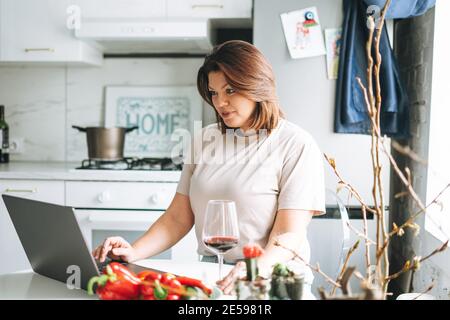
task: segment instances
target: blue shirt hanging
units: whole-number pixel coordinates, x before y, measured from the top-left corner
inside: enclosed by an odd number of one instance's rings
[[[367,87],[366,75],[367,63],[365,47],[369,34],[369,30],[366,25],[367,19],[367,9],[369,5],[377,5],[380,9],[384,6],[385,0],[343,0],[344,16],[339,69],[336,89],[335,132],[342,133],[357,133],[370,134],[371,126],[363,93],[355,78],[360,77],[363,83]],[[385,25],[380,40],[380,53],[382,57],[382,62],[380,72],[380,78],[382,101],[380,118],[382,134],[392,137],[405,138],[409,136],[409,116],[407,92],[400,78],[398,67],[390,44]],[[435,0],[396,0],[391,3],[385,18],[404,18],[422,14],[435,4]]]

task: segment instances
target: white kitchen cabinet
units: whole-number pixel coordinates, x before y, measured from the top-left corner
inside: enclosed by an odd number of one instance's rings
[[[101,65],[103,57],[101,52],[96,45],[84,42],[74,37],[74,31],[67,26],[69,17],[67,10],[72,3],[68,0],[0,0],[0,60],[1,64],[10,63],[41,63],[83,65]]]
[[[24,269],[29,269],[30,265],[24,251],[11,220],[2,198],[0,204],[0,257],[2,257],[2,262],[0,266],[0,274],[11,272]],[[31,181],[23,180],[0,180],[0,187],[1,193],[15,196],[59,204],[64,204],[64,181],[41,181],[35,180]]]
[[[127,182],[123,181],[117,182],[93,181],[66,181],[66,205],[74,207],[79,225],[89,248],[93,248],[99,245],[106,238],[112,236],[120,236],[131,243],[138,239],[165,211],[169,206],[176,192],[177,183],[169,182]],[[186,262],[199,260],[196,252],[197,244],[194,228],[184,237],[184,238],[171,248],[152,258],[159,259],[169,259]]]
[[[321,270],[327,275],[334,279],[336,279],[340,270],[340,260],[342,252],[343,238],[343,228],[341,219],[329,218],[313,218],[308,228],[308,235],[311,251],[310,263],[315,267],[318,263]],[[365,247],[363,239],[359,238],[354,231],[350,231],[350,245],[353,246],[360,239],[359,246],[350,258],[349,265],[356,266],[357,270],[364,274],[365,268]],[[313,294],[316,294],[321,286],[329,290],[330,285],[323,276],[314,272],[314,280],[312,288]],[[369,232],[369,238],[375,239],[376,235],[376,221],[373,219],[369,219],[367,224]],[[362,219],[350,219],[350,224],[357,230],[363,232],[364,223]],[[360,284],[358,279],[352,277],[350,283],[351,287],[354,292],[361,292]],[[371,245],[371,261],[373,262],[375,258],[374,247]]]
[[[78,181],[66,181],[66,204],[74,207],[112,209],[139,209],[164,210],[169,206],[176,191],[177,183],[127,182],[100,182]]]
[[[252,0],[167,0],[167,16],[170,18],[180,18],[184,17],[186,18],[190,17],[195,18],[252,18]]]
[[[86,18],[87,19],[96,18],[94,19],[103,18],[166,18],[166,0],[74,0],[70,2],[80,7],[82,20]]]

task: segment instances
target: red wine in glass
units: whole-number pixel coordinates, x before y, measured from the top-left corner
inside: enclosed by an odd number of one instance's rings
[[[221,273],[223,262],[223,255],[238,244],[239,238],[239,226],[237,218],[236,205],[234,201],[230,200],[209,200],[205,212],[205,216],[202,234],[203,242],[209,251],[217,255],[219,268],[219,279],[222,279]]]
[[[230,236],[209,236],[211,237],[206,237],[204,240],[205,245],[212,249],[213,251],[217,251],[218,253],[223,254],[238,245],[239,239],[238,237]]]

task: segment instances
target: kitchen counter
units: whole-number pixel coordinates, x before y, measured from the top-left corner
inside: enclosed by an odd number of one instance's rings
[[[0,164],[0,179],[40,180],[91,181],[120,181],[143,182],[178,182],[182,171],[122,170],[80,170],[74,169],[80,166],[80,162],[11,162],[6,164]]]
[[[65,283],[60,282],[35,273],[31,270],[26,270],[9,274],[0,275],[0,300],[18,300],[53,299],[57,300],[68,299],[97,299],[97,296],[89,296],[86,291],[78,289],[68,289]],[[206,283],[214,282],[218,275],[218,265],[214,263],[200,262],[193,262],[183,263],[167,260],[150,259],[138,261],[135,264],[180,275],[187,276],[203,280]],[[227,265],[223,265],[223,272],[226,273],[230,271],[233,266]],[[222,298],[233,298],[230,296],[225,296]]]
[[[30,270],[26,270],[9,274],[0,275],[0,300],[32,300],[41,299],[45,300],[86,299],[97,299],[97,296],[89,296],[86,291],[78,289],[68,289],[66,284],[37,274]],[[179,262],[167,260],[147,259],[134,262],[138,265],[176,274],[195,278],[199,279],[210,285],[214,283],[218,276],[218,266],[216,263],[198,262]],[[303,299],[315,300],[315,298],[310,291],[304,290]],[[231,270],[232,265],[223,265],[223,273],[226,274]],[[222,300],[233,300],[233,296],[224,295],[218,298]]]

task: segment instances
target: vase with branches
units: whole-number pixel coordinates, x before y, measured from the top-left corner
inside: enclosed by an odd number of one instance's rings
[[[389,282],[398,277],[405,272],[418,269],[422,262],[447,249],[448,241],[425,256],[415,256],[411,259],[406,261],[400,270],[390,273],[389,266],[389,246],[393,237],[402,237],[406,230],[411,229],[416,235],[420,229],[415,220],[421,215],[426,213],[428,207],[437,203],[444,192],[450,188],[450,183],[442,190],[436,196],[429,204],[424,204],[412,186],[411,172],[407,167],[402,170],[386,146],[386,138],[382,136],[380,122],[382,99],[380,76],[380,68],[382,61],[382,57],[380,53],[380,39],[387,11],[391,0],[387,0],[381,12],[381,16],[376,25],[373,17],[369,15],[367,25],[369,33],[365,48],[367,62],[366,85],[359,77],[355,79],[363,93],[367,112],[371,125],[371,145],[370,152],[372,169],[371,194],[373,206],[368,203],[351,183],[347,182],[339,170],[335,159],[325,154],[325,159],[332,169],[338,180],[338,190],[345,189],[358,201],[361,206],[363,225],[363,231],[351,226],[351,230],[356,233],[359,238],[348,252],[337,278],[333,279],[322,271],[319,265],[312,265],[306,261],[295,251],[278,242],[276,244],[292,252],[294,258],[302,261],[310,268],[324,277],[326,281],[332,285],[330,292],[326,292],[322,287],[319,291],[321,298],[325,299],[336,298],[337,287],[342,290],[341,298],[354,299],[387,299]],[[386,156],[392,169],[403,185],[405,191],[395,197],[410,197],[420,210],[410,214],[408,219],[400,225],[388,226],[382,175],[382,166],[381,159],[383,154]],[[361,241],[364,243],[365,253],[365,270],[358,270],[354,267],[348,265],[351,256],[355,251]],[[362,293],[358,295],[353,295],[348,285],[350,276],[356,276],[361,282]],[[371,239],[369,235],[367,213],[373,214],[375,221],[376,229],[375,238]],[[411,151],[393,143],[393,147],[415,160],[421,160]]]

